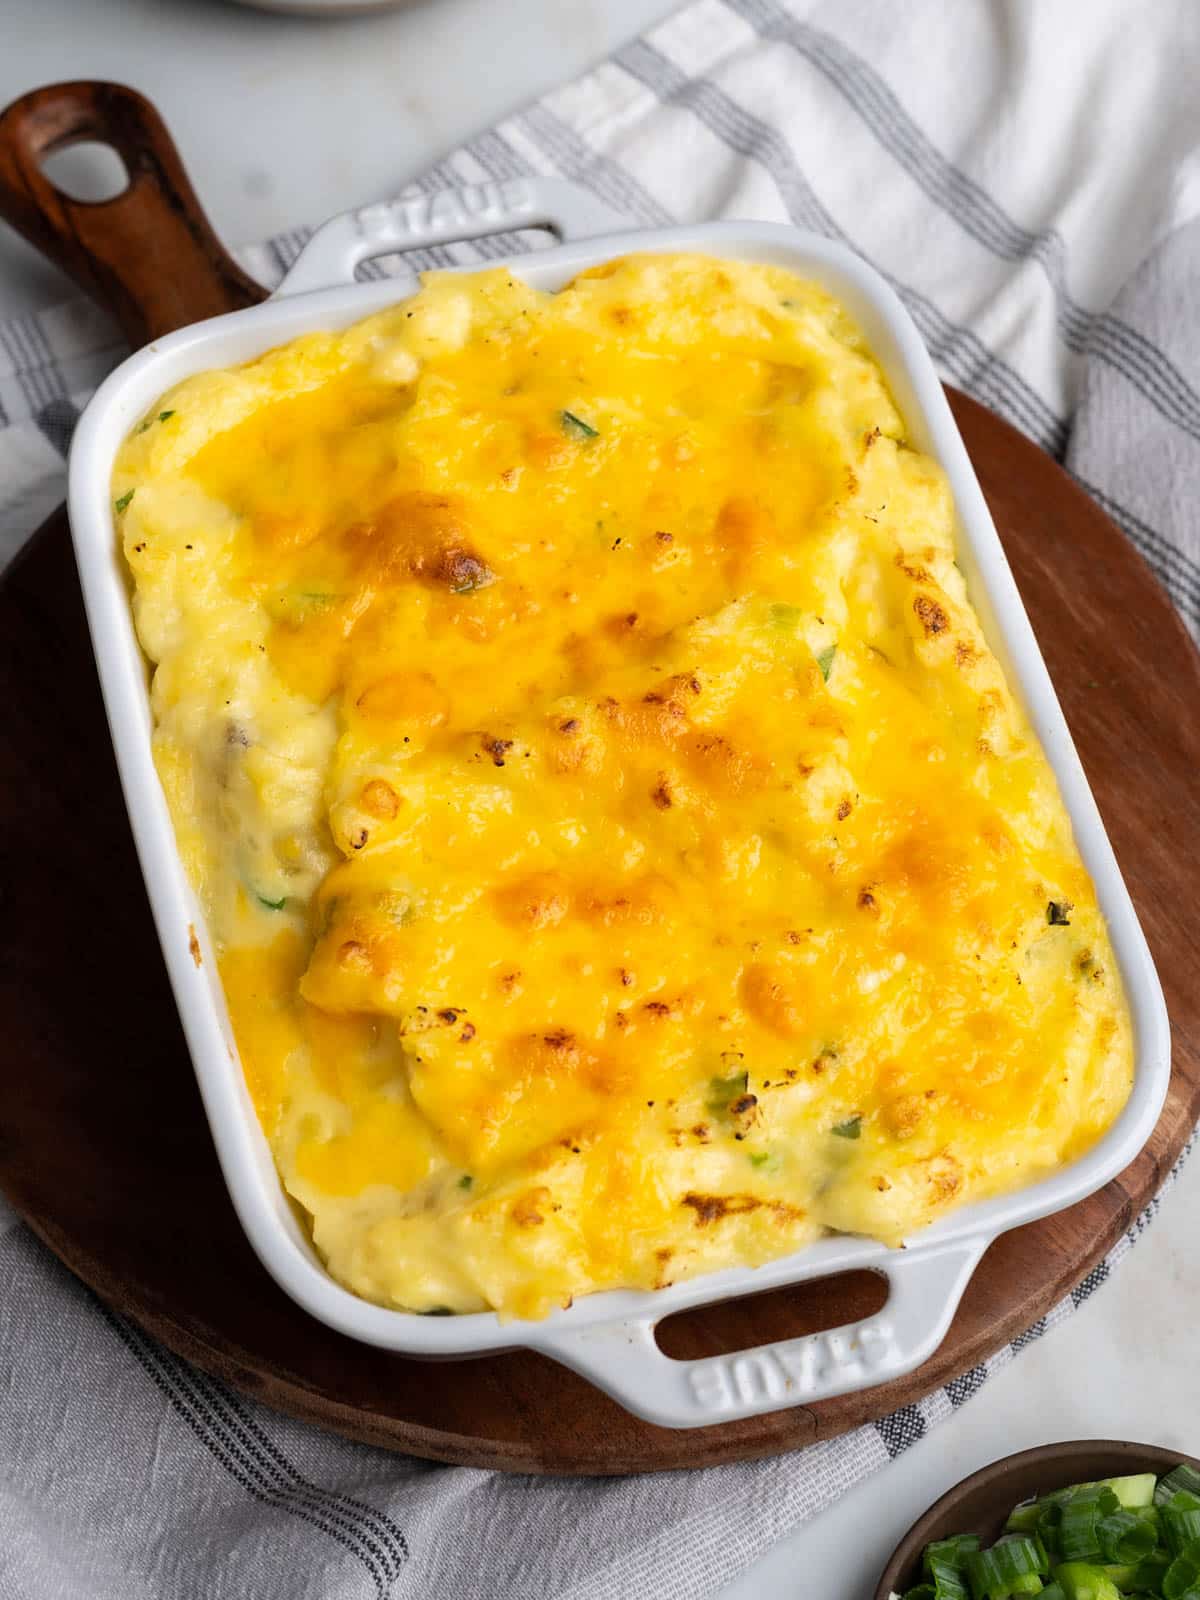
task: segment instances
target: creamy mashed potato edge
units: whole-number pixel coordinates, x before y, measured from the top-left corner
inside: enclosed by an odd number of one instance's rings
[[[208,916],[243,1064],[286,1188],[310,1216],[315,1245],[338,1281],[384,1305],[536,1317],[593,1289],[655,1286],[720,1266],[762,1263],[835,1228],[898,1243],[953,1206],[1032,1182],[1087,1149],[1114,1119],[1131,1088],[1131,1030],[1107,934],[1051,772],[981,632],[956,561],[954,508],[941,470],[911,446],[880,370],[844,310],[819,288],[774,267],[683,256],[631,256],[542,294],[503,270],[427,276],[417,296],[343,332],[310,334],[239,369],[202,373],[167,393],[121,448],[112,485],[139,635],[153,668],[154,749],[185,862]]]

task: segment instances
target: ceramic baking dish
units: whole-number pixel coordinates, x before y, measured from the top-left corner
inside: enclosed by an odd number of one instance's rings
[[[534,178],[368,208],[336,218],[314,236],[275,295],[261,305],[200,323],[158,340],[128,360],[102,385],[79,423],[70,460],[69,512],[94,647],[123,786],[153,912],[223,1172],[243,1227],[266,1269],[303,1309],[350,1337],[419,1357],[459,1357],[521,1345],[539,1350],[590,1378],[633,1412],[661,1426],[686,1427],[726,1421],[880,1384],[918,1367],[940,1344],[975,1264],[997,1234],[1071,1205],[1113,1178],[1138,1153],[1157,1120],[1169,1078],[1169,1028],[1158,978],[977,481],[930,360],[914,326],[893,292],[870,267],[836,243],[783,226],[738,221],[628,232],[587,194],[561,182]],[[1084,860],[1094,880],[1132,1009],[1137,1060],[1132,1094],[1118,1121],[1084,1158],[1029,1188],[954,1212],[900,1252],[861,1238],[831,1237],[764,1267],[716,1272],[662,1290],[601,1292],[537,1322],[501,1322],[492,1312],[437,1319],[383,1308],[356,1298],[326,1274],[284,1194],[247,1092],[202,916],[182,867],[152,757],[146,665],[136,638],[111,506],[110,477],[115,453],[129,430],[164,390],[197,371],[239,363],[309,330],[344,326],[411,293],[416,277],[358,283],[355,270],[369,256],[540,225],[564,242],[502,262],[537,288],[555,290],[582,269],[630,251],[686,251],[775,263],[821,281],[849,307],[867,333],[916,444],[939,460],[953,489],[959,520],[959,560],[987,636],[1021,698],[1057,776]],[[884,1309],[852,1325],[729,1355],[684,1362],[666,1357],[654,1340],[657,1321],[684,1308],[856,1268],[877,1271],[889,1281]]]

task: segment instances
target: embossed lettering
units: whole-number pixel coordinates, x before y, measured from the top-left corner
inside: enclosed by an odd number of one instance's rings
[[[730,1405],[732,1398],[728,1376],[722,1363],[713,1361],[690,1368],[687,1375],[695,1398],[700,1405],[711,1410],[724,1410]]]
[[[467,185],[458,190],[439,191],[435,194],[361,208],[354,216],[360,235],[374,243],[387,242],[397,230],[413,238],[421,238],[433,233],[468,227],[481,221],[493,222],[530,213],[533,208],[533,192],[526,180],[512,179],[504,182]]]
[[[895,1331],[892,1323],[886,1319],[876,1319],[862,1324],[858,1330],[857,1339],[864,1365],[869,1369],[881,1366],[887,1359],[895,1345]]]
[[[742,1353],[732,1359],[733,1386],[742,1403],[752,1403],[761,1398],[780,1398],[786,1386],[786,1378],[777,1361],[773,1359],[775,1352],[768,1350]]]
[[[783,1401],[796,1392],[809,1395],[831,1376],[861,1374],[883,1366],[895,1349],[894,1325],[884,1318],[867,1321],[854,1328],[829,1330],[825,1333],[698,1364],[689,1370],[688,1377],[695,1399],[708,1410],[725,1410],[735,1403],[752,1407],[762,1401]]]
[[[816,1378],[816,1349],[813,1339],[800,1339],[777,1347],[774,1352],[775,1357],[786,1377],[788,1388],[799,1388],[800,1393],[807,1393],[813,1388]]]

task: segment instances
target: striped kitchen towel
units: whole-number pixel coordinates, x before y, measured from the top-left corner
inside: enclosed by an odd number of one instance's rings
[[[942,371],[1060,458],[1141,549],[1194,631],[1200,628],[1200,253],[1200,127],[1194,95],[1200,12],[1190,0],[978,0],[894,7],[869,0],[698,0],[609,61],[457,151],[414,187],[425,194],[448,183],[536,172],[571,176],[639,223],[729,215],[787,220],[846,241],[883,269],[912,312]],[[1157,1200],[1104,1264],[1042,1322],[986,1364],[878,1424],[780,1460],[621,1481],[544,1481],[432,1466],[352,1445],[266,1411],[200,1374],[104,1309],[7,1213],[0,1223],[0,1600],[476,1600],[688,1600],[711,1595],[777,1539],[951,1415],[1029,1342],[1073,1314],[1108,1276],[1158,1208]],[[63,497],[63,452],[86,394],[123,352],[109,322],[76,301],[54,311],[0,323],[0,559]],[[278,278],[306,237],[302,230],[243,254],[263,279]],[[426,251],[426,264],[492,259],[511,242]]]

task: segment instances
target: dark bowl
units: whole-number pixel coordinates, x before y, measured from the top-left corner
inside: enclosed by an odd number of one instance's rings
[[[1010,1510],[1023,1500],[1080,1482],[1152,1471],[1160,1475],[1182,1461],[1200,1469],[1200,1459],[1163,1446],[1104,1440],[1078,1440],[1037,1447],[997,1460],[961,1481],[941,1497],[912,1527],[897,1546],[881,1577],[873,1600],[885,1600],[920,1581],[920,1557],[927,1543],[958,1533],[977,1533],[988,1543],[1001,1533]]]

